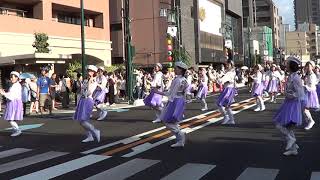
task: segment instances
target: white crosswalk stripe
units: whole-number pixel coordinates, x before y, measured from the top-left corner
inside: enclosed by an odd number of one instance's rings
[[[273,169],[255,168],[248,168],[236,179],[239,180],[258,180],[256,179],[263,180],[274,180],[276,177],[279,171],[280,170]]]
[[[104,180],[108,179],[117,180],[123,180],[140,172],[160,162],[161,161],[156,160],[138,159],[134,159],[130,161],[113,168],[98,174],[87,179],[88,180]]]
[[[161,179],[162,180],[175,180],[179,179],[184,180],[197,180],[201,178],[209,172],[214,168],[215,168],[215,165],[199,164],[189,163],[185,165],[176,170],[167,176]]]
[[[52,159],[68,154],[69,153],[49,151],[51,152],[48,152],[40,154],[26,158],[21,159],[0,165],[0,173],[2,173],[14,170],[20,168],[24,167],[38,163],[46,161]]]
[[[2,151],[0,153],[0,158],[5,158],[7,157],[16,155],[21,154],[26,152],[31,151],[31,149],[19,148],[15,148],[13,149]]]
[[[45,180],[53,178],[67,173],[84,167],[88,166],[107,159],[111,157],[108,156],[92,155],[88,155],[83,157],[64,163],[45,169],[36,172],[23,176],[14,179],[17,180],[31,180],[38,179]]]

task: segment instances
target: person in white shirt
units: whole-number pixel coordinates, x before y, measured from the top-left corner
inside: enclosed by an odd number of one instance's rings
[[[256,100],[257,108],[253,111],[264,111],[265,109],[264,101],[262,97],[264,86],[262,82],[262,66],[259,64],[255,66],[254,71],[255,69],[255,74],[252,76],[250,77],[252,78],[254,83],[253,87],[252,96],[256,98]]]
[[[99,116],[97,120],[100,121],[105,119],[108,113],[109,112],[105,109],[98,108],[104,103],[106,95],[107,91],[108,93],[107,84],[107,79],[104,75],[104,67],[100,66],[101,67],[98,67],[97,77],[96,78],[97,84],[97,88],[94,90],[93,95],[92,95],[96,106],[99,112]]]
[[[188,84],[187,80],[185,77],[186,70],[188,69],[188,66],[182,62],[176,62],[175,65],[175,69],[174,69],[176,76],[172,83],[168,92],[163,92],[155,89],[155,93],[169,97],[168,98],[168,102],[162,112],[160,118],[161,120],[165,125],[176,137],[176,143],[170,146],[173,148],[180,147],[184,147],[185,143],[185,133],[181,131],[180,127],[179,126],[179,122],[183,120],[184,116],[185,104],[186,99],[185,98],[186,88],[187,90]]]
[[[305,68],[306,75],[304,78],[304,86],[306,90],[306,94],[305,107],[304,113],[307,118],[306,119],[308,123],[308,124],[305,128],[305,130],[310,130],[313,126],[315,123],[311,114],[310,111],[319,109],[319,103],[318,96],[316,90],[316,86],[318,83],[318,81],[316,75],[313,71],[315,64],[313,61],[310,61],[306,63]]]
[[[16,121],[22,121],[23,119],[23,113],[22,92],[22,87],[20,83],[19,82],[19,78],[20,74],[16,71],[12,71],[10,74],[10,80],[12,84],[12,85],[7,93],[2,89],[0,90],[0,94],[6,97],[7,101],[6,108],[4,116],[4,120],[8,121],[12,127],[12,128],[14,132],[10,135],[13,137],[19,136],[22,132],[19,127]]]
[[[81,91],[81,99],[80,99],[73,117],[73,119],[79,122],[82,127],[86,130],[87,134],[87,135],[86,139],[82,140],[83,143],[94,141],[94,137],[99,143],[100,141],[100,131],[93,126],[90,122],[90,117],[92,113],[94,106],[94,100],[92,96],[94,91],[98,86],[95,76],[98,70],[96,66],[92,65],[88,65],[87,68],[88,74],[88,78],[86,79],[82,82]]]
[[[276,103],[276,99],[279,88],[280,78],[281,80],[281,74],[276,70],[276,66],[274,63],[271,67],[271,71],[269,73],[269,78],[270,80],[267,88],[267,92],[269,93],[271,97],[271,101],[270,102]]]
[[[152,88],[150,93],[144,100],[145,105],[150,107],[156,111],[156,119],[153,121],[151,122],[156,123],[161,122],[160,117],[161,111],[163,107],[162,99],[162,95],[155,93],[155,91],[163,91],[164,86],[163,81],[163,73],[161,72],[162,68],[162,65],[159,63],[157,63],[154,69],[155,72],[154,75],[153,79],[151,83],[151,88]]]
[[[197,99],[199,99],[201,101],[201,105],[202,107],[201,111],[205,111],[208,110],[207,101],[206,103],[206,98],[208,91],[208,76],[206,74],[206,70],[203,68],[202,68],[199,73],[199,84],[198,88]]]
[[[225,75],[217,80],[218,84],[223,85],[224,88],[217,100],[217,105],[219,108],[219,110],[224,117],[222,124],[235,124],[233,113],[231,107],[230,107],[234,100],[235,95],[236,93],[235,80],[236,74],[233,61],[228,61],[226,67],[226,71]]]

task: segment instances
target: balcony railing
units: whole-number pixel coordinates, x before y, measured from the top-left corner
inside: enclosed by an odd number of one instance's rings
[[[27,11],[22,10],[18,9],[14,9],[5,7],[0,7],[0,15],[9,15],[13,16],[26,17],[26,15]]]

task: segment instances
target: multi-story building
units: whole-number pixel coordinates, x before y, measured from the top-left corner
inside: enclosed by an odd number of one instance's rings
[[[72,61],[81,59],[81,52],[80,25],[81,21],[80,16],[80,0],[4,0],[0,2],[0,19],[1,23],[0,32],[0,66],[7,66],[1,69],[7,70],[3,73],[9,72],[14,69],[21,71],[34,72],[39,70],[39,66],[51,64],[57,73],[65,73],[65,64]],[[109,0],[104,0],[94,1],[85,0],[85,24],[86,52],[88,63],[94,64],[107,65],[111,65],[111,46],[109,24]],[[35,48],[32,46],[35,41],[34,33],[45,33],[49,38],[48,42],[49,46],[49,53],[35,53]]]
[[[298,25],[306,22],[307,23],[312,23],[317,25],[320,26],[320,1],[318,0],[294,0],[295,18],[296,29],[297,27],[298,29]]]
[[[248,27],[248,23],[250,28],[251,27],[261,27],[266,26],[271,28],[272,29],[273,37],[273,44],[274,48],[279,48],[280,44],[280,36],[279,38],[280,30],[280,22],[279,18],[278,9],[275,5],[272,0],[242,0],[243,4],[243,21],[244,27]]]
[[[285,51],[286,49],[286,33],[290,31],[290,25],[288,24],[282,24],[281,22],[280,27],[280,48]]]
[[[303,31],[295,31],[291,32],[287,32],[286,35],[286,42],[287,54],[285,55],[296,55],[302,58],[303,65],[304,64],[310,60],[310,49],[308,33]]]
[[[298,31],[306,32],[309,38],[308,39],[310,55],[310,59],[314,59],[319,54],[318,43],[318,32],[319,26],[318,26],[315,24],[305,23],[301,23],[303,24],[298,24],[297,32]]]

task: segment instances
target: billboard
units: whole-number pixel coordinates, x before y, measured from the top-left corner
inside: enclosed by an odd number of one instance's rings
[[[222,23],[222,7],[208,0],[199,0],[199,17],[200,31],[206,32],[215,35],[222,36],[221,32],[220,31]]]

